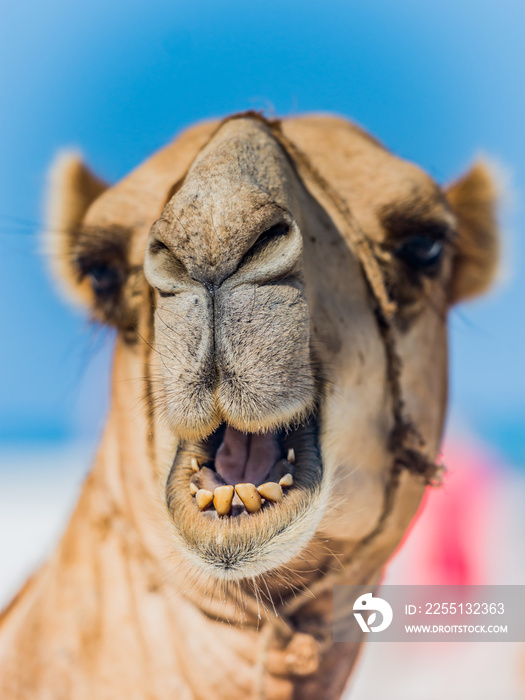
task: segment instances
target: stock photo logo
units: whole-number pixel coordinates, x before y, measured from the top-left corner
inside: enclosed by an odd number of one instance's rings
[[[379,597],[375,597],[370,593],[365,593],[357,598],[353,606],[354,616],[360,627],[363,632],[380,632],[387,629],[391,624],[393,617],[393,612],[389,603],[385,600]],[[382,619],[376,626],[375,624],[377,617],[377,611],[381,614]],[[366,622],[365,621],[362,612],[371,612]]]

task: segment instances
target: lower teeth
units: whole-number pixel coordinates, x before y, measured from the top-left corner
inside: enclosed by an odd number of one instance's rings
[[[219,515],[226,515],[230,512],[234,493],[234,487],[230,485],[220,486],[215,489],[213,496],[213,504],[216,510]]]
[[[196,458],[192,458],[191,466],[194,473],[190,481],[190,494],[195,497],[196,504],[201,511],[213,507],[219,515],[224,516],[230,514],[233,501],[241,502],[248,513],[258,512],[262,506],[262,499],[275,503],[283,499],[283,490],[292,486],[294,482],[292,473],[294,469],[293,464],[290,460],[280,460],[271,470],[269,476],[279,477],[279,482],[270,480],[256,487],[253,483],[240,483],[234,486],[225,484],[221,477],[213,470],[207,467],[199,468]],[[288,454],[295,462],[295,456],[292,449]],[[197,465],[198,471],[194,472]],[[289,470],[285,471],[286,466]]]

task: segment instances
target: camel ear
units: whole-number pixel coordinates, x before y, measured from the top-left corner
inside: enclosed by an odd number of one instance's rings
[[[451,284],[451,304],[473,297],[486,291],[494,280],[498,268],[499,256],[499,239],[496,215],[497,194],[495,184],[488,168],[485,164],[477,162],[467,173],[448,188],[446,194],[458,223],[458,236],[456,241]]]
[[[78,153],[64,152],[56,157],[50,169],[47,199],[47,209],[45,241],[45,250],[49,257],[53,275],[68,300],[84,306],[92,306],[92,293],[90,287],[81,279],[76,261],[75,251],[78,246],[81,223],[90,205],[109,187],[87,167]]]

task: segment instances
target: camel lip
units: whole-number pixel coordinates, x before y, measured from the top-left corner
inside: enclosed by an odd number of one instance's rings
[[[174,534],[183,555],[200,571],[215,578],[237,580],[263,573],[287,562],[292,551],[299,552],[313,534],[319,518],[323,478],[323,468],[318,437],[320,430],[320,417],[313,414],[306,423],[283,430],[281,437],[283,450],[293,449],[295,454],[293,486],[282,486],[283,496],[273,502],[259,493],[261,501],[252,511],[249,507],[255,485],[243,494],[244,502],[240,499],[238,485],[224,485],[232,497],[222,515],[218,511],[214,491],[202,510],[197,506],[195,489],[190,491],[193,476],[205,468],[215,473],[210,467],[200,467],[199,460],[203,463],[212,456],[221,433],[199,442],[184,442],[179,445],[165,487],[166,508],[174,527]],[[239,501],[232,501],[239,496]]]

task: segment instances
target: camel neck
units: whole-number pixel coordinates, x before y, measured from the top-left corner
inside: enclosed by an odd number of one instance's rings
[[[195,585],[176,549],[149,452],[148,425],[140,402],[144,392],[139,369],[133,378],[132,356],[117,346],[112,405],[94,467],[86,481],[79,502],[57,550],[30,587],[29,606],[34,622],[75,660],[68,682],[85,684],[93,696],[101,697],[96,684],[102,674],[115,696],[200,698],[300,698],[338,697],[358,651],[326,649],[326,639],[302,626],[303,610],[297,610],[292,621],[281,602],[289,597],[290,587],[303,586],[329,568],[334,554],[327,552],[326,542],[312,546],[284,585],[276,576],[257,592],[246,591],[246,604],[220,593],[221,587]],[[305,608],[306,616],[329,624],[332,597],[325,591]],[[26,635],[27,619],[19,618],[19,649],[33,647],[33,654],[42,656],[42,647]]]

